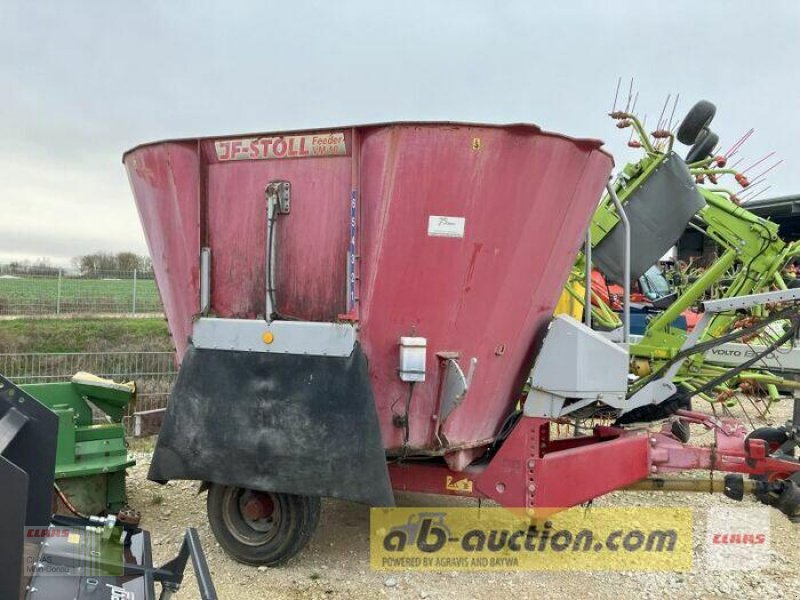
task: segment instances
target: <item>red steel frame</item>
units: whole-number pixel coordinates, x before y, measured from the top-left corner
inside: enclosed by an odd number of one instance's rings
[[[550,420],[523,416],[498,451],[486,465],[455,473],[444,464],[404,462],[389,464],[389,471],[394,490],[492,499],[504,506],[516,508],[571,507],[642,480],[652,474],[691,470],[720,471],[783,478],[800,470],[800,464],[770,457],[764,440],[747,440],[745,427],[733,419],[717,419],[701,413],[680,410],[678,415],[684,422],[701,424],[715,432],[715,443],[708,448],[683,444],[673,436],[668,422],[659,432],[630,431],[608,426],[596,426],[591,435],[562,439],[550,439]]]

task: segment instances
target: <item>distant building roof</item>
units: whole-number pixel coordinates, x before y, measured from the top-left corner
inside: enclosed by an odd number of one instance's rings
[[[743,204],[746,208],[761,217],[770,219],[780,225],[780,236],[787,240],[795,240],[800,239],[800,195],[791,195],[786,196],[756,200]]]

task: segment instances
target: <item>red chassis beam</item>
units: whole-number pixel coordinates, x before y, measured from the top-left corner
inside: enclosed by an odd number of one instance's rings
[[[660,432],[630,431],[612,427],[598,426],[590,436],[550,440],[550,420],[523,416],[496,454],[485,466],[471,467],[461,473],[452,471],[444,464],[404,462],[388,465],[394,490],[492,499],[504,506],[518,508],[571,507],[631,484],[655,473],[692,470],[705,470],[785,477],[800,470],[799,463],[769,457],[766,442],[758,440],[745,441],[746,431],[741,424],[731,419],[717,420],[705,414],[680,411],[681,420],[701,424],[715,430],[715,444],[711,447],[700,447],[682,444],[671,434],[669,422]]]

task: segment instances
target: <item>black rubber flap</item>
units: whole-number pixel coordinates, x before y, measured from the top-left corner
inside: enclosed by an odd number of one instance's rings
[[[638,279],[666,253],[680,238],[691,219],[705,204],[684,161],[672,152],[654,171],[646,181],[633,191],[624,206],[631,225],[631,264],[630,275],[632,281]],[[608,279],[620,283],[624,280],[624,228],[619,222],[610,233],[593,248],[592,261]]]
[[[22,584],[24,531],[26,514],[26,505],[28,498],[28,477],[25,472],[0,455],[0,481],[3,491],[0,497],[0,551],[2,558],[3,571],[0,575],[0,598],[19,599]]]
[[[350,357],[345,358],[214,350],[190,348],[184,357],[161,430],[148,477],[152,480],[191,479],[268,491],[317,496],[329,496],[380,506],[392,506],[394,502],[365,357],[357,344]]]
[[[54,413],[4,377],[0,376],[0,563],[3,567],[0,577],[0,599],[15,599],[19,597],[21,585],[25,532],[24,527],[46,528],[50,521],[56,451],[58,420]]]

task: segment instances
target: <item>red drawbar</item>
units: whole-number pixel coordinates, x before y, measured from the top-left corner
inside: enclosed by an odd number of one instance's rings
[[[570,507],[648,477],[648,437],[637,435],[625,436],[621,430],[598,426],[592,436],[555,440],[549,440],[549,420],[523,417],[476,483],[476,487],[484,494],[505,506],[530,508],[539,507]]]
[[[509,508],[568,508],[629,485],[656,473],[692,470],[706,470],[766,475],[769,479],[782,478],[800,470],[800,464],[768,456],[765,443],[760,440],[745,441],[746,431],[743,425],[732,419],[718,420],[706,415],[681,411],[679,415],[682,419],[715,429],[716,439],[714,447],[699,447],[680,443],[670,432],[670,422],[660,432],[628,431],[612,427],[597,426],[592,435],[553,440],[549,438],[550,421],[538,418],[522,417],[496,454],[486,466],[471,467],[462,472],[451,471],[445,464],[415,463],[389,464],[389,470],[394,490],[449,495],[458,495],[492,499]]]

